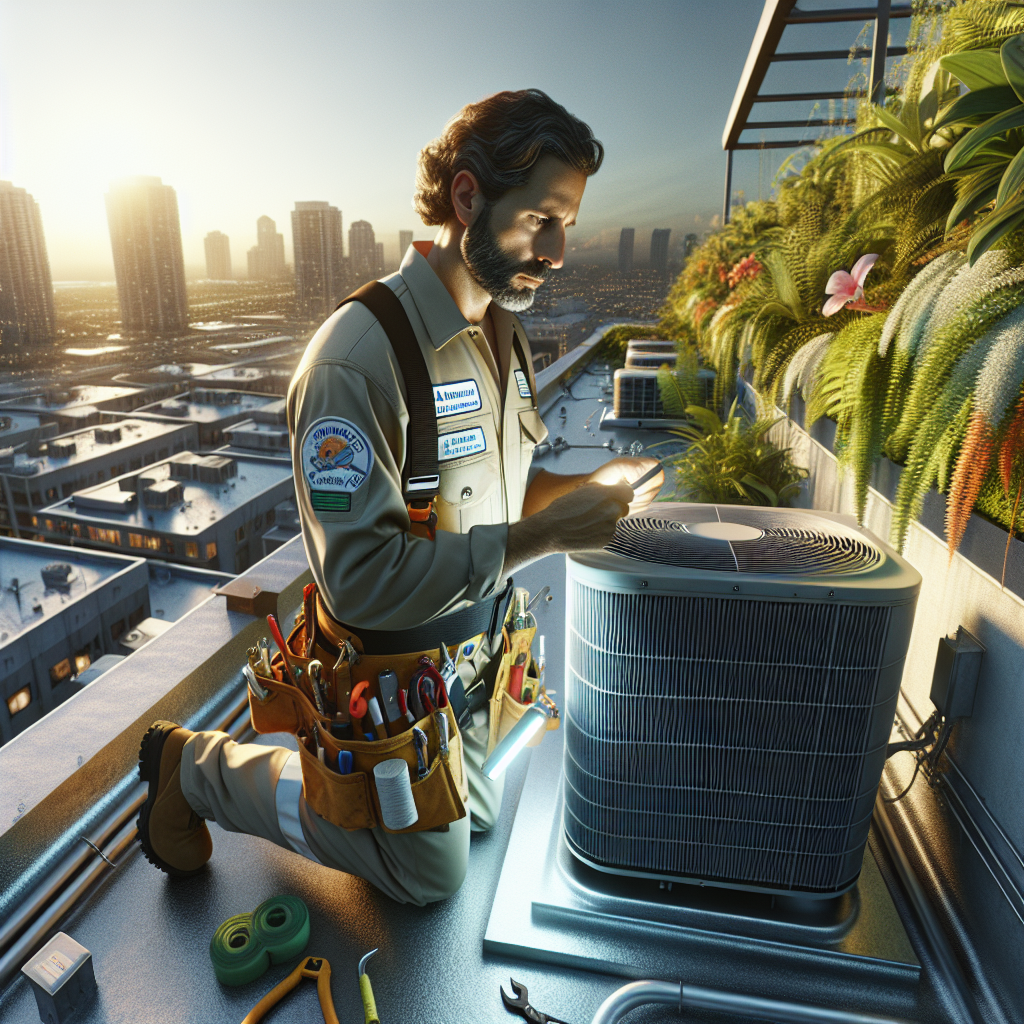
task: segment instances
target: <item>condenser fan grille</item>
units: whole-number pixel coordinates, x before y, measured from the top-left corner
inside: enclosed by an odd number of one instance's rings
[[[564,831],[571,849],[588,862],[606,870],[752,886],[770,891],[827,894],[843,890],[858,873],[902,667],[883,665],[892,608],[822,602],[749,601],[724,597],[607,592],[570,575],[566,662]]]
[[[728,572],[798,575],[839,575],[871,571],[884,561],[885,553],[855,533],[814,515],[787,510],[784,514],[767,508],[728,506],[723,507],[674,505],[652,513],[620,519],[614,537],[605,550],[638,560],[688,568]]]

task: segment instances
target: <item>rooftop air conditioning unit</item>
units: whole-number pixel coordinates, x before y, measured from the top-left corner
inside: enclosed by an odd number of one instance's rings
[[[667,352],[654,352],[639,350],[631,350],[627,352],[625,364],[626,368],[646,368],[658,370],[664,364],[674,368],[676,361],[676,354]]]
[[[77,453],[77,445],[75,440],[72,439],[68,440],[53,440],[48,443],[47,453],[50,457],[57,458],[67,458],[73,456]]]
[[[618,419],[664,419],[666,415],[657,382],[657,369],[631,369],[617,369],[614,373],[614,397],[613,416]]]
[[[563,828],[569,849],[583,862],[609,873],[825,898],[845,892],[857,882],[901,681],[921,577],[908,563],[845,516],[823,512],[739,506],[663,503],[622,520],[608,549],[568,556]]]

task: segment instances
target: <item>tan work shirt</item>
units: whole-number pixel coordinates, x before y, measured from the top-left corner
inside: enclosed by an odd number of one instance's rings
[[[468,322],[425,258],[430,244],[417,243],[408,250],[399,272],[383,280],[401,300],[421,347],[434,388],[439,440],[438,530],[433,541],[413,535],[401,485],[408,419],[403,377],[385,331],[365,306],[352,302],[330,316],[310,341],[289,388],[288,412],[297,500],[304,542],[313,576],[332,615],[352,626],[379,629],[404,629],[492,594],[502,572],[509,524],[520,518],[534,446],[548,435],[537,409],[536,386],[524,330],[514,315],[490,305],[501,360],[498,366],[482,330]],[[521,368],[512,345],[513,331],[518,334],[529,365]]]

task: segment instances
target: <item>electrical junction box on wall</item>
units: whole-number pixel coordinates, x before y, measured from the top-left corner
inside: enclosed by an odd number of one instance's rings
[[[972,713],[982,658],[986,649],[982,643],[961,625],[956,633],[939,640],[930,698],[933,704],[948,722],[961,717],[969,717]]]

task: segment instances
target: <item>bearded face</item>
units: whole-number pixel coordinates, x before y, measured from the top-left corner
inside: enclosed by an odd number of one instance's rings
[[[497,306],[510,312],[517,313],[528,310],[533,305],[535,290],[525,285],[518,287],[512,283],[516,275],[521,274],[540,280],[546,278],[550,263],[539,259],[521,260],[501,247],[491,227],[492,204],[488,203],[478,217],[466,228],[461,241],[461,253],[471,275],[478,285],[488,293]]]

